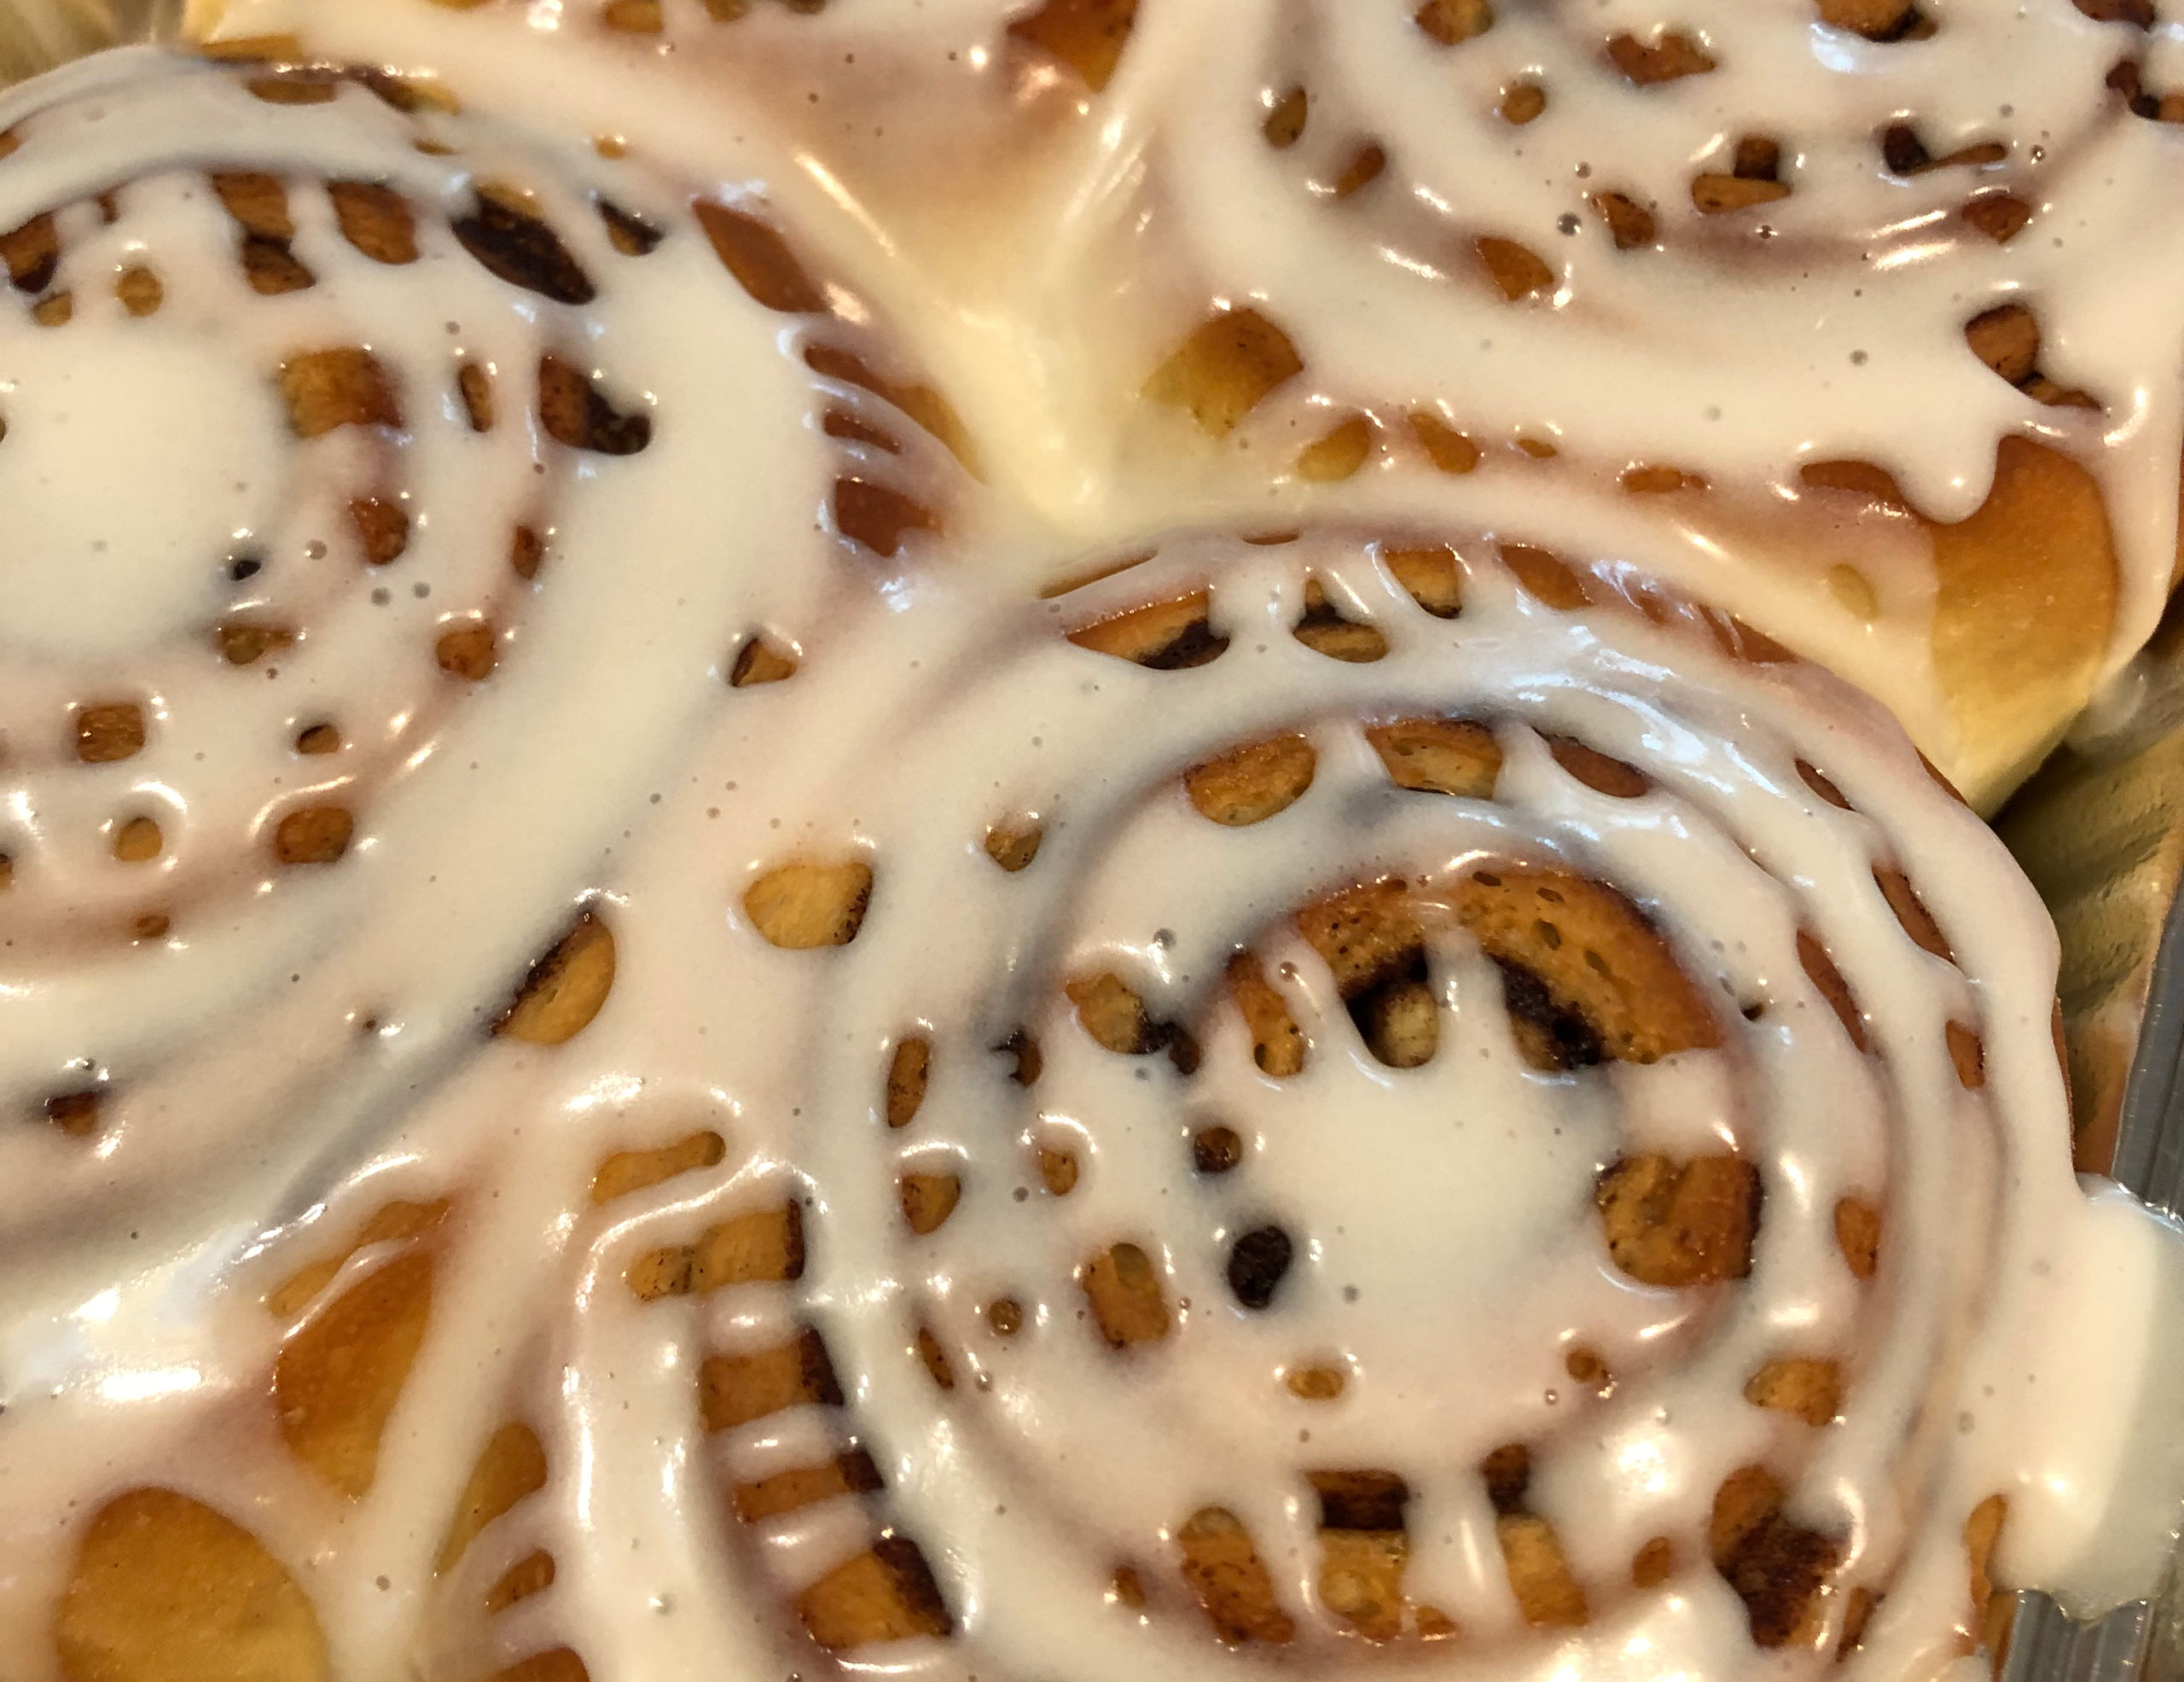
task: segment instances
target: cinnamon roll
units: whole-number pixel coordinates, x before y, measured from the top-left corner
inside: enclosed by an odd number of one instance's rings
[[[1683,24],[1631,9],[952,1],[918,15],[775,4],[314,8],[247,0],[211,51],[94,57],[0,102],[0,482],[9,609],[0,620],[0,1646],[28,1682],[890,1675],[1186,1679],[1253,1673],[1943,1675],[1999,1658],[2020,1586],[2091,1611],[2146,1592],[2184,1484],[2167,1417],[2184,1249],[2123,1193],[2075,1177],[2048,913],[1972,805],[2001,794],[2152,626],[2175,548],[2175,401],[2121,334],[2170,236],[2144,219],[2165,153],[2158,61],[2132,15],[1788,4]]]
[[[505,3],[454,15],[404,0],[399,32],[369,9],[241,0],[225,11],[233,32],[300,28],[320,51],[385,54],[483,77],[513,55],[527,84],[583,67],[575,99],[640,84],[616,128],[701,156],[756,109],[822,166],[787,190],[816,236],[903,315],[988,446],[993,478],[1089,548],[1170,524],[1263,519],[1270,506],[1380,514],[1422,498],[1491,525],[1505,504],[1590,509],[1620,553],[1881,695],[1975,805],[1995,805],[2153,628],[2174,572],[2181,416],[2161,369],[2178,353],[2161,198],[2174,161],[2149,12],[2056,1],[1997,12],[1780,0],[1734,10],[1428,4],[966,3],[883,17],[776,5],[568,8],[544,31]]]

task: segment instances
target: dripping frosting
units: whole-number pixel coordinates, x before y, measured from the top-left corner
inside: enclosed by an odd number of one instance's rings
[[[1878,1675],[1933,1673],[1978,1634],[1965,1530],[2007,1501],[1996,1571],[2091,1605],[2143,1591],[2111,1496],[2171,1351],[2140,1347],[2152,1304],[2174,1301],[2175,1260],[2119,1196],[2080,1190],[2047,1020],[2054,937],[2036,899],[1894,725],[1774,637],[1872,682],[1930,741],[1955,729],[1934,588],[1901,506],[1850,528],[1904,562],[1870,636],[1802,623],[1795,567],[1740,567],[1731,510],[1660,515],[1583,466],[1639,449],[1711,485],[1793,485],[1804,462],[1885,462],[1932,519],[1960,518],[1986,496],[1998,437],[2099,450],[2127,655],[2158,607],[2175,459],[2146,338],[2104,339],[2149,279],[2160,230],[2131,223],[2133,260],[1904,258],[1883,326],[1827,315],[1824,331],[1870,339],[1882,401],[1826,395],[1812,367],[1756,353],[1814,306],[1763,256],[1665,242],[1666,280],[1614,269],[1599,230],[1549,236],[1514,180],[1420,178],[1414,197],[1468,236],[1566,250],[1565,299],[1531,316],[1473,276],[1419,274],[1415,220],[1378,203],[1328,203],[1308,125],[1273,149],[1260,127],[1308,66],[1316,110],[1370,123],[1398,177],[1472,143],[1429,128],[1441,44],[1398,10],[1147,7],[1089,126],[1037,68],[1022,190],[1075,182],[1049,247],[998,265],[984,295],[845,139],[833,163],[793,112],[709,97],[708,23],[671,16],[663,69],[644,34],[576,44],[494,14],[299,20],[316,54],[440,73],[437,84],[124,54],[15,96],[0,224],[54,213],[49,267],[20,269],[8,389],[8,1088],[36,1122],[4,1141],[9,1650],[51,1650],[83,1513],[146,1484],[225,1513],[283,1563],[334,1657],[334,1674],[491,1675],[565,1650],[593,1675],[889,1667],[1201,1675],[1276,1654],[1364,1665],[1391,1633],[1420,1663],[1493,1674],[1751,1667],[1755,1638]],[[1693,1021],[1687,1044],[1619,1056],[1475,912],[1481,880],[1599,885],[1667,954]],[[1943,16],[1931,52],[2003,55],[2110,235],[2144,202],[2169,141],[2095,94],[2118,32]],[[1848,84],[1874,103],[1830,113],[1831,137],[1897,111],[1891,48],[1724,22],[1716,55],[1734,76],[1633,106],[1623,178],[1666,207],[1678,123]],[[1607,1248],[1618,1164],[1743,1164],[1756,1190],[1747,1273],[1647,1284]],[[1211,297],[1279,323],[1310,387],[1277,390],[1211,443],[1136,395]],[[1798,154],[1780,249],[1828,245],[1892,215],[1909,242],[1945,189],[1932,172],[1878,189],[1846,162],[1850,141]],[[2045,375],[2101,394],[2106,411],[2030,412],[1962,344],[1957,312],[2022,292],[2040,300]],[[1310,934],[1313,911],[1348,890],[1404,885],[1408,981],[1361,1006]],[[1475,95],[1543,63],[1551,114],[1643,96],[1528,17],[1463,45]],[[1709,1538],[1722,1490],[1756,1465],[1780,1487],[1751,1534],[1809,1561],[1798,1599],[1740,1594],[1734,1546]],[[1409,720],[1472,726],[1499,767],[1461,794],[1404,786],[1374,735]],[[413,1325],[392,1391],[374,1409],[321,1386],[311,1327]],[[1258,822],[1218,822],[1209,769],[1240,748],[1305,770]],[[976,6],[869,26],[883,64],[944,40],[1025,52]],[[1507,440],[1474,474],[1403,455],[1420,411]],[[1302,1067],[1277,1073],[1237,1004],[1240,954],[1287,1016]],[[1587,1621],[1539,1617],[1509,1568],[1544,1534]],[[1821,1424],[1751,1399],[1786,1359],[1834,1369]],[[1275,1609],[1238,1610],[1191,1550],[1240,1538]],[[1368,417],[1362,471],[1322,479],[1296,454],[1356,409]],[[791,63],[856,15],[739,21]],[[1345,1595],[1331,1547],[1400,1557],[1393,1598]],[[1147,230],[1141,292],[1101,316],[1125,225]],[[352,228],[357,182],[398,200],[415,251],[388,261],[387,216]],[[1424,1002],[1432,1053],[1412,1066],[1372,1012]],[[1920,80],[1933,155],[1985,131]],[[1664,420],[1662,388],[1719,399],[1725,422]],[[1113,627],[1182,602],[1166,641],[1135,649]],[[1870,1279],[1838,1206],[1877,1212]],[[482,1505],[481,1446],[521,1498]],[[1734,297],[1737,338],[1681,336]]]

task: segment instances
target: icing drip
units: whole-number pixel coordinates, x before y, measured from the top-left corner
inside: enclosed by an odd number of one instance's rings
[[[134,1627],[173,1653],[195,1638],[122,1567],[135,1534],[261,1550],[258,1627],[291,1674],[549,1681],[697,1673],[1173,1677],[1404,1664],[1458,1674],[1937,1673],[1974,1663],[1989,1568],[2095,1606],[2143,1592],[2175,1502],[2173,1458],[2127,1487],[2176,1365],[2177,1250],[2128,1200],[2072,1179],[2047,917],[1989,831],[1935,782],[1885,712],[1769,639],[1798,594],[1751,583],[1704,520],[1654,516],[1608,479],[1434,473],[1388,442],[1421,406],[1483,435],[1543,427],[1572,461],[1654,460],[1760,488],[1815,456],[1871,456],[1937,515],[1977,503],[1998,434],[2104,445],[2124,585],[2116,646],[2142,633],[2171,536],[2169,397],[2119,334],[2166,236],[2134,225],[2135,265],[1920,247],[1955,191],[1936,171],[1875,186],[1850,155],[1908,100],[1933,156],[1989,131],[1964,62],[2005,64],[2056,158],[2036,218],[2123,225],[2170,138],[2094,109],[2114,27],[1941,10],[1932,40],[1872,45],[1755,8],[1705,38],[1718,70],[1633,91],[1577,36],[1524,13],[1448,49],[1402,9],[1147,6],[1095,125],[1070,125],[1052,65],[1026,74],[1025,178],[1076,189],[987,278],[882,190],[861,142],[815,152],[780,85],[713,98],[706,19],[585,16],[311,14],[315,48],[443,73],[447,85],[113,55],[11,96],[0,219],[21,307],[0,319],[6,987],[0,1085],[23,1113],[0,1144],[0,1644],[32,1679],[86,1674]],[[1765,108],[1796,144],[1771,245],[1728,254],[1703,225],[1635,253],[1520,177],[1455,168],[1513,75],[1548,90],[1522,165],[1562,192],[1614,109],[1618,178],[1664,205],[1702,156],[1675,137]],[[915,21],[752,15],[752,54],[979,41],[968,124],[1002,91],[994,9],[963,4]],[[1206,440],[1234,365],[1175,352],[1206,288],[1264,311],[1306,375]],[[2044,373],[2110,405],[2037,414],[1964,348],[1956,317],[2019,288],[2040,299]],[[1409,198],[1332,202],[1323,116],[1276,148],[1259,127],[1306,67],[1316,111],[1378,141]],[[1477,274],[1416,272],[1449,229],[1556,252],[1556,294],[1513,314]],[[1918,637],[1843,649],[1910,718],[1949,723]],[[1887,285],[1812,329],[1809,272],[1871,246]],[[1370,470],[1297,452],[1362,403]],[[1870,388],[1833,394],[1835,334],[1872,347]],[[1113,322],[1085,307],[1136,251],[1153,259]],[[1720,423],[1655,399],[1711,393]]]

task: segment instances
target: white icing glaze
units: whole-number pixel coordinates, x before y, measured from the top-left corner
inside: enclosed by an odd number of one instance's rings
[[[2175,466],[2184,432],[2171,367],[2184,357],[2166,221],[2146,214],[2175,169],[2175,126],[2132,115],[2104,78],[2120,60],[2142,61],[2151,103],[2167,61],[2147,31],[2091,20],[2067,4],[1928,6],[1931,36],[1879,44],[1816,23],[1810,0],[1779,0],[1669,21],[1707,46],[1714,71],[1633,86],[1602,50],[1612,33],[1652,41],[1664,19],[1645,5],[1504,7],[1480,37],[1443,49],[1396,5],[1159,3],[1144,6],[1111,86],[1087,102],[1073,78],[1000,33],[997,0],[892,9],[840,3],[814,18],[762,4],[729,29],[668,0],[662,36],[608,32],[585,9],[241,0],[218,9],[230,34],[301,28],[317,51],[437,71],[463,89],[547,89],[573,120],[732,178],[760,119],[787,143],[770,189],[827,259],[880,306],[967,415],[1010,519],[1095,547],[1153,529],[1409,502],[1421,493],[1402,445],[1407,409],[1442,412],[1489,450],[1487,470],[1424,494],[1484,526],[1513,473],[1530,507],[1594,497],[1614,520],[1616,550],[1720,603],[1885,699],[1924,748],[1984,806],[2026,772],[2056,731],[2033,719],[1989,739],[1955,713],[1931,654],[1931,573],[1919,544],[1867,523],[1848,538],[1856,574],[1842,594],[1845,537],[1799,486],[1802,465],[1846,457],[1881,462],[1934,518],[1960,519],[1986,494],[2000,435],[2048,439],[2094,468],[2120,552],[2114,617],[2077,683],[2118,668],[2154,626],[2175,556]],[[1210,299],[1263,309],[1291,333],[1307,368],[1219,450],[1147,422],[1138,385]],[[2020,300],[2038,316],[2042,370],[2101,407],[2043,406],[1981,367],[1960,331],[1982,310]],[[1789,197],[1733,215],[1698,214],[1689,185],[1750,134],[1775,139]],[[1266,471],[1342,415],[1362,408],[1378,428],[1368,469],[1331,488]],[[1703,474],[1714,500],[1635,509],[1597,490],[1634,460]],[[1517,241],[1548,265],[1552,290],[1512,306],[1493,288],[1472,247],[1482,235]],[[1883,131],[1909,127],[1933,158],[1996,143],[2000,159],[1896,175],[1882,166]],[[1659,243],[1619,252],[1590,196],[1610,189],[1655,207]],[[2030,209],[2030,224],[1999,245],[1961,219],[1966,201],[2008,193]],[[1301,79],[1315,114],[1296,146],[1272,149],[1260,131],[1269,105]],[[1385,171],[1352,201],[1333,196],[1345,162],[1368,138],[1382,145]],[[1544,114],[1516,126],[1495,108],[1519,79],[1548,90]],[[1548,490],[1513,448],[1519,439],[1562,451]]]
[[[1777,275],[1679,391],[1717,382],[1742,424],[1708,430],[1579,347],[1511,336],[1534,371],[1504,386],[1456,332],[1270,172],[1228,96],[1304,49],[1362,88],[1421,74],[1418,44],[1362,9],[1323,9],[1323,43],[1271,8],[1147,7],[1055,242],[994,283],[1021,311],[982,320],[785,122],[627,62],[580,67],[545,32],[404,9],[398,30],[361,9],[312,15],[330,51],[442,67],[477,114],[403,116],[351,84],[328,104],[269,104],[236,74],[146,55],[93,61],[13,99],[20,151],[0,168],[0,227],[61,205],[65,327],[1,325],[7,731],[0,1086],[25,1100],[110,1080],[89,1141],[25,1125],[0,1136],[0,1651],[55,1674],[50,1612],[82,1512],[148,1480],[187,1490],[249,1526],[311,1596],[340,1675],[481,1677],[530,1653],[574,1646],[597,1681],[699,1673],[752,1678],[824,1668],[782,1607],[807,1584],[897,1525],[929,1562],[956,1625],[951,1640],[852,1656],[857,1667],[938,1674],[1201,1677],[1263,1662],[1216,1644],[1173,1574],[1173,1528],[1217,1503],[1252,1531],[1310,1667],[1372,1661],[1317,1601],[1316,1466],[1400,1470],[1410,1487],[1408,1592],[1465,1633],[1407,1662],[1455,1673],[1604,1677],[1829,1667],[1814,1652],[1756,1653],[1737,1598],[1700,1556],[1705,1514],[1722,1477],[1763,1454],[1795,1479],[1797,1521],[1840,1538],[1844,1583],[1886,1589],[1850,1670],[1891,1679],[1948,1670],[1962,1650],[1965,1515],[2007,1493],[2006,1574],[2098,1603],[2140,1591],[2174,1507],[2173,1464],[2140,1478],[2177,1355],[2147,1325],[2175,1324],[2176,1248],[2126,1201],[2074,1182],[2047,1019],[2053,934],[1998,842],[1927,777],[1879,709],[1807,667],[1726,658],[1689,614],[1568,614],[1525,597],[1480,534],[1508,532],[1703,585],[1743,611],[1734,565],[1575,487],[1372,474],[1314,504],[1304,538],[1246,550],[1227,531],[1305,506],[1296,487],[1166,471],[1111,426],[1116,383],[1081,378],[1101,332],[1057,325],[1099,282],[1090,207],[1131,201],[1144,168],[1223,294],[1264,297],[1358,387],[1421,401],[1461,386],[1507,428],[1758,476],[1867,441],[1939,509],[1976,479],[2020,400],[1969,363],[1885,358],[1885,403],[1837,410],[1754,323],[1811,325]],[[1394,872],[1428,895],[1484,858],[1557,860],[1618,885],[1658,920],[1727,1039],[1652,1066],[1531,1073],[1516,1056],[1495,971],[1453,928],[1435,933],[1440,1051],[1414,1071],[1367,1051],[1288,914],[1331,888]],[[282,1330],[258,1299],[392,1197],[453,1198],[427,1333],[357,1499],[333,1495],[282,1448],[265,1390]],[[1766,1194],[1750,1281],[1691,1294],[1637,1288],[1608,1261],[1591,1200],[1618,1155],[1729,1144],[1759,1167]],[[2166,363],[2109,328],[2152,268],[2040,277],[2057,375],[2133,403],[2111,484],[2142,629],[2174,510],[2132,509],[2175,443]],[[713,183],[762,182],[799,247],[845,282],[832,318],[771,314],[740,290],[682,207]],[[1478,1472],[1481,1456],[1513,1440],[1534,1446],[1531,1504],[1554,1522],[1596,1620],[1582,1632],[1520,1628]],[[811,1249],[795,1283],[636,1301],[624,1271],[725,1215],[800,1199]],[[615,987],[601,1016],[551,1049],[487,1039],[484,1026],[581,902],[613,929]],[[1885,67],[1752,11],[1722,25],[1751,57],[1709,95],[1796,114],[1847,86],[1893,112]],[[819,1328],[846,1396],[707,1436],[695,1407],[698,1365]],[[489,276],[454,238],[482,178],[537,194],[537,208],[597,285],[595,300],[545,302]],[[305,346],[367,346],[395,376],[403,426],[297,442],[265,393]],[[1361,724],[1419,713],[1496,721],[1507,765],[1492,804],[1389,788]],[[972,421],[983,488],[886,404],[810,374],[804,346],[907,342]],[[791,856],[858,857],[876,876],[850,944],[819,952],[769,946],[743,893]],[[2110,38],[2049,19],[2044,34],[1953,6],[1932,53],[2007,51],[2029,104],[2071,132],[2089,125],[2080,73]],[[286,176],[311,290],[261,300],[243,286],[207,170],[274,169]],[[1304,731],[1319,754],[1309,792],[1247,829],[1206,824],[1180,777],[1241,741]],[[1194,671],[1153,672],[1072,646],[1061,634],[1209,582],[1224,654]],[[1061,979],[1111,967],[1188,1019],[1197,1070],[1099,1049],[1072,1020]],[[578,358],[654,435],[628,457],[573,452],[531,418],[530,373],[543,352]],[[433,1570],[448,1514],[487,1433],[520,1417],[551,1469],[443,1580]],[[1117,1356],[1085,1323],[1072,1272],[1118,1238],[1157,1263],[1176,1329]],[[723,1489],[856,1441],[886,1480],[871,1499],[740,1527]],[[1219,968],[1240,944],[1267,959],[1311,1045],[1303,1074],[1263,1076],[1232,1011],[1215,1006]],[[855,548],[828,521],[841,471],[897,483],[944,510],[950,553],[915,537],[891,565]],[[1843,1417],[1815,1430],[1747,1405],[1745,1378],[1785,1348],[1824,1350],[1848,1373]],[[369,264],[343,244],[319,183],[394,184],[417,209],[417,265]],[[1735,278],[1677,253],[1670,291],[1626,296],[1585,238],[1571,248],[1572,314],[1597,284],[1664,335]],[[601,1207],[586,1195],[608,1153],[713,1130],[719,1163]],[[1378,536],[1426,532],[1458,543],[1463,612],[1423,614],[1380,560]],[[354,806],[358,834],[327,866],[267,864],[267,825],[307,791]],[[1239,1231],[1279,1221],[1298,1257],[1263,1313],[1240,1308],[1221,1263]],[[1306,572],[1390,645],[1369,665],[1326,660],[1296,640]],[[2123,218],[2146,202],[2152,125],[2110,131],[2086,215]],[[108,765],[74,763],[68,707],[141,696],[148,742]],[[340,503],[382,477],[407,494],[410,542],[368,567]],[[482,611],[506,635],[489,678],[466,689],[431,661],[444,615]],[[1082,576],[1087,546],[1207,524],[1058,602],[1025,599],[1026,577]],[[1569,734],[1643,768],[1656,785],[1613,800],[1566,775],[1537,732]],[[891,1048],[906,1033],[934,1047],[932,1085],[916,1120],[892,1133],[879,1112]],[[1909,265],[1893,323],[1949,318],[2001,283]],[[1864,1007],[1874,1054],[1862,1056],[1795,954],[1814,930]],[[1947,934],[1954,963],[1920,951],[1877,889],[1877,863],[1900,866]],[[1860,1286],[1832,1234],[1838,1196],[1883,1202],[1877,1278]],[[964,1201],[937,1233],[903,1230],[898,1172],[955,1172]],[[294,624],[293,647],[232,669],[211,627],[246,608]],[[732,690],[728,660],[754,629],[801,656],[787,683]],[[546,1547],[554,1585],[489,1621],[476,1598],[516,1560]],[[983,6],[874,26],[876,41],[990,34]],[[493,367],[502,418],[471,431],[451,384],[465,357]],[[1219,1179],[1189,1172],[1188,1134],[1218,1118],[1250,1146]],[[589,201],[641,212],[667,236],[642,258],[618,252]],[[982,845],[996,821],[1036,814],[1038,857],[1004,874]],[[166,850],[116,864],[101,825],[156,811]],[[506,533],[519,518],[550,527],[535,583],[510,579]],[[123,313],[112,276],[148,261],[166,284],[156,313]],[[1822,154],[1787,205],[1870,197]],[[1649,1536],[1676,1537],[1682,1569],[1635,1592],[1629,1561]],[[1301,1360],[1342,1366],[1341,1400],[1308,1403],[1279,1376]],[[1966,1091],[1943,1039],[1950,1020],[1978,1025],[1986,1084]],[[1596,1350],[1618,1379],[1610,1397],[1582,1394],[1563,1370],[1574,1345]],[[322,714],[349,742],[328,774],[288,750]],[[1035,1144],[1063,1143],[1082,1175],[1066,1197],[1041,1185]],[[1044,1070],[1019,1089],[992,1047],[1028,1027]],[[1116,1564],[1135,1560],[1155,1594],[1145,1616],[1108,1602]],[[1978,111],[1921,104],[1930,143],[1975,133]],[[1634,119],[1634,179],[1669,168],[1668,142]],[[848,409],[903,451],[829,437],[822,418]],[[1467,226],[1509,182],[1438,189]],[[912,1351],[928,1322],[958,1387],[943,1393]],[[977,372],[1008,341],[1051,378]],[[117,430],[114,454],[57,441],[63,424]],[[1822,767],[1856,812],[1822,804],[1794,768]],[[351,1257],[322,1302],[401,1252]],[[1025,1328],[1004,1342],[985,1305],[1008,1295]],[[1421,156],[1461,154],[1460,136],[1406,134]],[[119,937],[148,907],[172,917],[158,939]],[[598,131],[638,138],[626,163],[584,143]],[[1494,49],[1551,53],[1528,24]]]

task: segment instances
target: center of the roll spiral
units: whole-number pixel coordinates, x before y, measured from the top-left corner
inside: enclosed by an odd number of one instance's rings
[[[87,356],[79,342],[53,335],[20,339],[0,392],[0,581],[9,603],[5,637],[60,657],[113,656],[190,630],[214,616],[230,586],[226,568],[236,547],[262,530],[280,487],[285,428],[270,382],[212,342],[161,332],[154,322],[121,321],[102,329],[129,339],[113,356]]]

